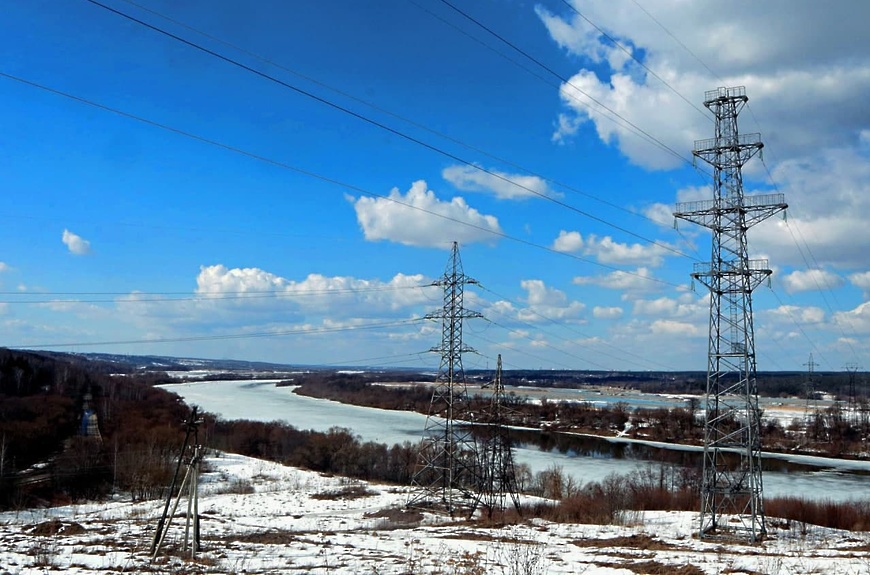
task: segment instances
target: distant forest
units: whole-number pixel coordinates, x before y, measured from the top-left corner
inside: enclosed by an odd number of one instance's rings
[[[175,394],[154,386],[178,380],[163,373],[143,371],[134,362],[100,361],[77,355],[16,351],[0,348],[0,509],[62,504],[85,498],[98,498],[113,492],[129,495],[133,499],[146,499],[164,496],[179,458],[190,408]],[[280,422],[224,421],[206,413],[200,426],[199,442],[207,447],[263,458],[320,471],[394,482],[408,482],[417,458],[416,448],[409,445],[390,446],[362,442],[348,430],[334,429],[324,433],[301,431]],[[96,415],[97,429],[87,433],[86,408]],[[224,378],[254,377],[227,373]]]
[[[17,351],[0,348],[0,508],[55,504],[117,492],[138,499],[163,496],[168,486],[184,439],[184,424],[190,410],[178,396],[155,385],[183,381],[182,373],[193,366],[218,372],[211,379],[278,378],[281,369],[294,370],[291,366],[205,360],[173,360],[169,358]],[[417,460],[416,445],[389,446],[363,442],[350,431],[337,428],[324,433],[298,430],[279,422],[221,421],[206,413],[199,441],[205,446],[326,472],[401,483],[408,481]],[[629,416],[637,420],[636,430],[650,429],[662,434],[664,440],[698,441],[701,423],[689,411],[645,410],[631,414],[620,408],[609,411],[550,402],[534,410],[518,401],[514,407],[526,423],[546,421],[552,425],[607,433],[622,429]],[[427,411],[432,392],[423,386],[412,386],[384,394],[382,386],[372,390],[373,381],[432,382],[434,375],[405,370],[349,375],[334,369],[305,368],[305,393],[390,408]],[[596,384],[650,392],[703,393],[705,374],[696,372],[676,373],[537,371],[506,371],[505,384],[544,387],[577,387]],[[840,413],[821,413],[812,428],[812,442],[826,443],[834,453],[850,453],[869,431],[846,426]],[[759,373],[759,393],[772,396],[803,396],[808,388],[806,375],[801,373]],[[846,398],[850,390],[848,373],[816,373],[812,388]],[[768,436],[787,450],[798,441],[789,429],[767,429]],[[492,378],[492,371],[469,371],[468,380],[484,384]],[[86,407],[96,416],[90,435],[84,422]],[[864,374],[858,373],[856,391],[865,397]],[[167,376],[166,369],[181,373]]]

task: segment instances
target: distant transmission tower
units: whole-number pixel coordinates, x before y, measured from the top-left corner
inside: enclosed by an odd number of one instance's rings
[[[805,394],[806,398],[805,409],[805,417],[807,421],[807,425],[810,425],[814,420],[818,412],[818,401],[816,400],[815,369],[818,365],[814,360],[812,353],[810,353],[807,363],[803,364],[807,369],[805,385]]]
[[[412,507],[435,509],[454,515],[462,509],[472,514],[478,505],[480,483],[478,465],[479,457],[469,424],[463,424],[469,405],[461,354],[474,351],[462,343],[463,320],[482,317],[478,312],[466,310],[463,303],[465,285],[479,283],[464,274],[459,254],[458,244],[454,241],[450,259],[443,277],[434,284],[443,287],[443,308],[437,312],[427,315],[426,319],[440,319],[442,327],[441,345],[430,350],[441,354],[441,361],[432,396],[417,469],[412,479],[412,485],[417,488],[408,505]]]
[[[860,419],[858,415],[858,398],[856,384],[856,375],[859,368],[858,364],[854,363],[847,363],[844,367],[848,374],[848,420],[851,424],[856,425],[860,424]]]
[[[504,386],[502,380],[502,359],[499,353],[495,376],[491,385],[492,389],[489,412],[486,417],[486,425],[481,432],[482,439],[480,441],[481,469],[480,473],[482,506],[490,518],[495,511],[505,510],[508,497],[517,511],[521,511],[519,502],[515,468],[512,453],[512,443],[506,426],[508,413],[504,403]]]
[[[741,167],[764,147],[758,134],[739,134],[737,116],[748,100],[744,87],[724,88],[706,92],[704,105],[715,115],[715,138],[695,142],[694,156],[708,162],[713,167],[714,196],[712,200],[677,204],[675,216],[711,229],[713,233],[711,263],[696,264],[692,276],[709,288],[711,294],[708,348],[708,369],[705,405],[705,433],[700,530],[701,538],[719,531],[741,531],[754,541],[766,534],[764,524],[762,472],[760,462],[760,420],[756,382],[756,358],[752,312],[752,291],[772,273],[766,260],[749,260],[746,231],[752,226],[787,208],[782,193],[744,197]],[[737,451],[739,462],[726,456],[726,451]],[[739,520],[737,524],[730,523],[726,515],[735,515]]]
[[[815,369],[818,365],[814,360],[811,352],[807,363],[803,364],[807,369],[805,385],[805,435],[807,442],[811,438],[818,441],[824,429],[819,417],[819,404],[816,393],[816,388]]]

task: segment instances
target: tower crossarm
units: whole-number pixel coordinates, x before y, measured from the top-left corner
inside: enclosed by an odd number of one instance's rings
[[[746,260],[736,259],[732,260],[717,262],[718,266],[707,262],[695,262],[691,276],[711,289],[724,293],[745,293],[753,290],[772,274],[769,264],[767,259],[756,259]],[[738,281],[745,277],[747,281]]]
[[[717,167],[726,167],[730,166],[737,167],[743,165],[764,147],[759,133],[738,134],[730,138],[719,137],[696,141],[693,151],[693,155]]]
[[[727,196],[720,199],[716,199],[677,203],[674,217],[701,225],[710,229],[727,229],[728,223],[740,219],[741,227],[748,228],[786,209],[788,206],[782,193],[770,194],[748,195],[740,197],[738,201],[730,201]]]

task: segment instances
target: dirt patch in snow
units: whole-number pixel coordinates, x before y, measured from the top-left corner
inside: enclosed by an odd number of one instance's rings
[[[381,519],[377,527],[380,529],[393,529],[416,526],[420,524],[424,518],[423,513],[419,511],[405,508],[406,507],[390,507],[373,512],[365,513],[363,517],[371,519]]]
[[[611,548],[623,548],[659,551],[684,550],[687,548],[662,541],[646,534],[635,534],[635,535],[605,539],[583,539],[571,541],[575,546],[582,547]]]
[[[625,569],[640,575],[705,575],[704,571],[693,565],[686,565],[678,566],[668,565],[655,561],[646,561],[637,563],[603,563],[597,562],[596,566],[618,569]]]
[[[351,500],[379,495],[380,493],[370,489],[364,485],[353,485],[347,486],[340,489],[322,492],[311,495],[311,499],[322,500]]]
[[[33,526],[29,529],[29,533],[33,535],[44,536],[52,536],[60,534],[65,535],[78,535],[86,532],[86,528],[75,522],[65,522],[57,520],[51,520]]]

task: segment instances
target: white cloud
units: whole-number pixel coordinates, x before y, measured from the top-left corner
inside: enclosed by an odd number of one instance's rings
[[[669,245],[660,243],[644,245],[636,243],[632,244],[616,242],[609,235],[600,238],[595,235],[590,235],[584,239],[579,232],[561,230],[558,237],[554,241],[552,246],[554,250],[562,252],[577,253],[593,256],[601,263],[614,264],[644,264],[655,267],[660,266],[663,260],[663,256],[668,250]]]
[[[229,268],[219,264],[208,266],[201,266],[197,281],[196,293],[222,302],[221,297],[229,295],[235,298],[226,301],[247,307],[254,305],[276,306],[276,300],[279,305],[285,305],[288,299],[302,310],[334,310],[351,307],[355,313],[373,309],[384,310],[395,310],[430,302],[433,288],[426,287],[432,282],[420,274],[408,275],[399,273],[387,282],[343,276],[330,277],[317,274],[309,274],[304,280],[298,281],[287,279],[258,268]]]
[[[851,310],[840,312],[835,312],[833,318],[834,323],[842,327],[846,327],[850,332],[858,334],[865,334],[870,333],[870,302],[865,302]]]
[[[3,273],[9,271],[10,267],[4,262],[0,262],[0,273]]]
[[[844,280],[841,276],[825,270],[817,269],[810,269],[806,270],[797,270],[783,276],[782,281],[787,292],[794,293],[808,291],[823,291],[839,287],[844,284]]]
[[[458,189],[465,191],[493,193],[498,199],[525,199],[537,196],[554,196],[546,181],[536,176],[509,173],[491,169],[485,170],[474,166],[464,165],[455,165],[445,168],[442,172],[442,177]]]
[[[591,101],[591,97],[685,156],[692,141],[712,136],[710,114],[701,114],[682,99],[686,97],[699,109],[704,92],[717,86],[747,86],[754,114],[759,118],[779,159],[802,156],[816,152],[818,146],[843,141],[857,142],[862,128],[866,128],[870,115],[861,97],[870,90],[870,42],[858,22],[870,18],[870,8],[843,3],[828,7],[809,2],[796,4],[785,0],[746,4],[739,9],[710,19],[708,3],[663,0],[651,8],[657,19],[720,76],[714,79],[696,59],[642,11],[629,5],[616,7],[608,0],[572,0],[577,9],[627,46],[680,95],[631,60],[609,40],[569,9],[560,9],[558,15],[539,8],[537,12],[556,43],[579,57],[583,68],[560,89],[565,106],[579,118],[592,121],[601,140],[615,144],[633,163],[652,168],[668,168],[681,164],[681,160],[635,136],[622,120],[612,121],[612,113]]]
[[[660,319],[652,322],[649,327],[652,334],[657,334],[669,336],[697,336],[701,333],[699,328],[695,325],[690,323],[673,320]]]
[[[694,293],[686,292],[676,298],[664,297],[651,300],[639,299],[634,301],[633,315],[642,316],[668,316],[672,318],[685,318],[690,317],[698,319],[709,314],[709,296],[697,297]]]
[[[77,255],[87,255],[90,251],[90,242],[76,234],[66,229],[64,229],[62,236],[62,241],[67,247],[70,253]]]
[[[646,217],[658,225],[664,228],[672,228],[675,224],[675,219],[673,214],[675,206],[662,203],[653,203],[644,208],[643,213]]]
[[[861,289],[866,293],[864,294],[870,293],[870,271],[864,272],[856,273],[849,275],[849,280],[852,284]]]
[[[797,323],[798,325],[815,324],[819,324],[823,322],[825,318],[825,312],[820,308],[813,306],[808,306],[804,307],[791,305],[782,305],[767,312],[771,316],[783,322]]]
[[[595,285],[610,289],[629,291],[652,291],[658,288],[657,282],[653,279],[654,277],[648,268],[641,267],[632,272],[617,270],[602,276],[578,276],[573,279],[573,283],[577,285]]]
[[[604,320],[617,319],[621,318],[623,315],[623,308],[616,306],[610,307],[598,306],[593,307],[593,317]]]
[[[575,253],[581,252],[585,245],[582,236],[579,232],[560,230],[559,235],[553,243],[553,249],[560,252]]]
[[[368,241],[386,240],[407,245],[449,248],[454,240],[464,244],[485,241],[493,241],[501,231],[497,218],[490,215],[484,215],[472,208],[460,197],[455,197],[449,202],[440,201],[432,190],[428,190],[426,181],[420,180],[413,183],[406,195],[402,195],[397,188],[392,189],[388,198],[361,197],[353,201],[358,221]]]
[[[526,302],[529,306],[518,311],[518,317],[521,321],[530,322],[538,322],[548,320],[577,320],[581,318],[586,306],[581,302],[569,300],[567,296],[563,291],[546,286],[543,281],[537,280],[521,280],[521,286],[527,293]]]

